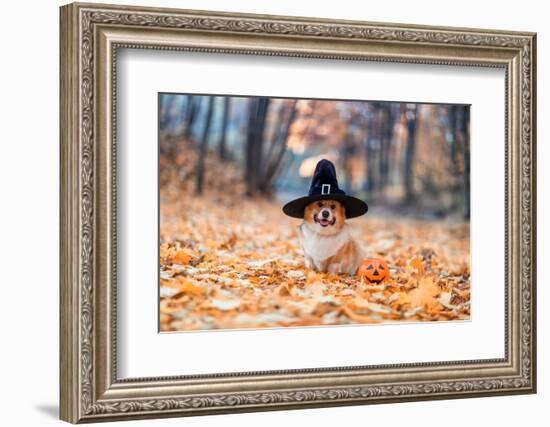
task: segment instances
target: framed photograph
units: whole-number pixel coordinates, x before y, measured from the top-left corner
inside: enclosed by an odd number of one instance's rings
[[[470,320],[470,192],[469,105],[433,104],[395,102],[159,93],[160,279],[159,317],[161,333],[181,331],[393,323],[397,322]]]
[[[61,7],[61,208],[60,358],[61,418],[72,423],[85,422],[528,393],[536,392],[536,183],[535,106],[536,36],[529,33],[87,4],[72,4]]]

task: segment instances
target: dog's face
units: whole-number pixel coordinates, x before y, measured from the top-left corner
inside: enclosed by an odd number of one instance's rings
[[[313,230],[319,234],[324,235],[329,235],[338,233],[343,227],[345,220],[345,210],[342,204],[338,201],[326,199],[313,202],[306,206],[304,214],[304,222]]]

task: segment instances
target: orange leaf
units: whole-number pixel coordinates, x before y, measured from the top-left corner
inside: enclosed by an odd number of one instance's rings
[[[424,271],[424,266],[422,261],[419,257],[415,257],[410,260],[410,264],[412,267],[416,269],[419,274],[424,274],[425,270]]]
[[[311,285],[315,283],[322,283],[323,275],[315,272],[313,271],[311,271],[307,273],[306,285]]]
[[[408,295],[410,304],[414,307],[422,307],[425,309],[437,309],[440,305],[436,298],[441,292],[438,286],[434,282],[432,277],[424,277],[420,279],[418,287],[410,291]]]
[[[182,278],[179,278],[180,286],[179,284],[179,289],[180,291],[190,295],[194,295],[199,296],[203,294],[204,294],[205,290],[201,287],[197,286],[193,284],[187,280]]]
[[[369,316],[361,314],[355,313],[349,306],[345,305],[342,306],[342,311],[347,317],[356,322],[361,323],[376,323],[376,321]]]
[[[286,296],[290,295],[290,291],[292,287],[292,284],[288,282],[284,282],[276,288],[276,293],[277,293],[282,296]]]
[[[160,313],[160,323],[169,323],[172,319],[173,318],[169,315],[164,313]]]
[[[172,261],[177,264],[184,265],[188,264],[191,261],[192,257],[190,254],[185,251],[179,251],[173,256]]]

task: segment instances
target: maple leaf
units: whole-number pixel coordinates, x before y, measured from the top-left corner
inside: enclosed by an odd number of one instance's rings
[[[427,309],[434,309],[439,308],[440,304],[436,297],[441,293],[441,291],[431,276],[427,276],[420,278],[418,286],[407,294],[409,303],[412,307],[421,307]]]

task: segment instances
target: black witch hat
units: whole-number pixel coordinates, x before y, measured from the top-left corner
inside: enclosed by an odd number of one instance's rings
[[[342,190],[338,186],[335,167],[331,161],[324,159],[317,163],[313,176],[308,196],[301,197],[289,202],[283,207],[283,211],[286,215],[297,218],[303,218],[305,209],[307,205],[315,201],[326,199],[336,200],[344,206],[347,218],[352,218],[360,216],[366,213],[368,209],[367,203],[357,198],[348,195]]]

